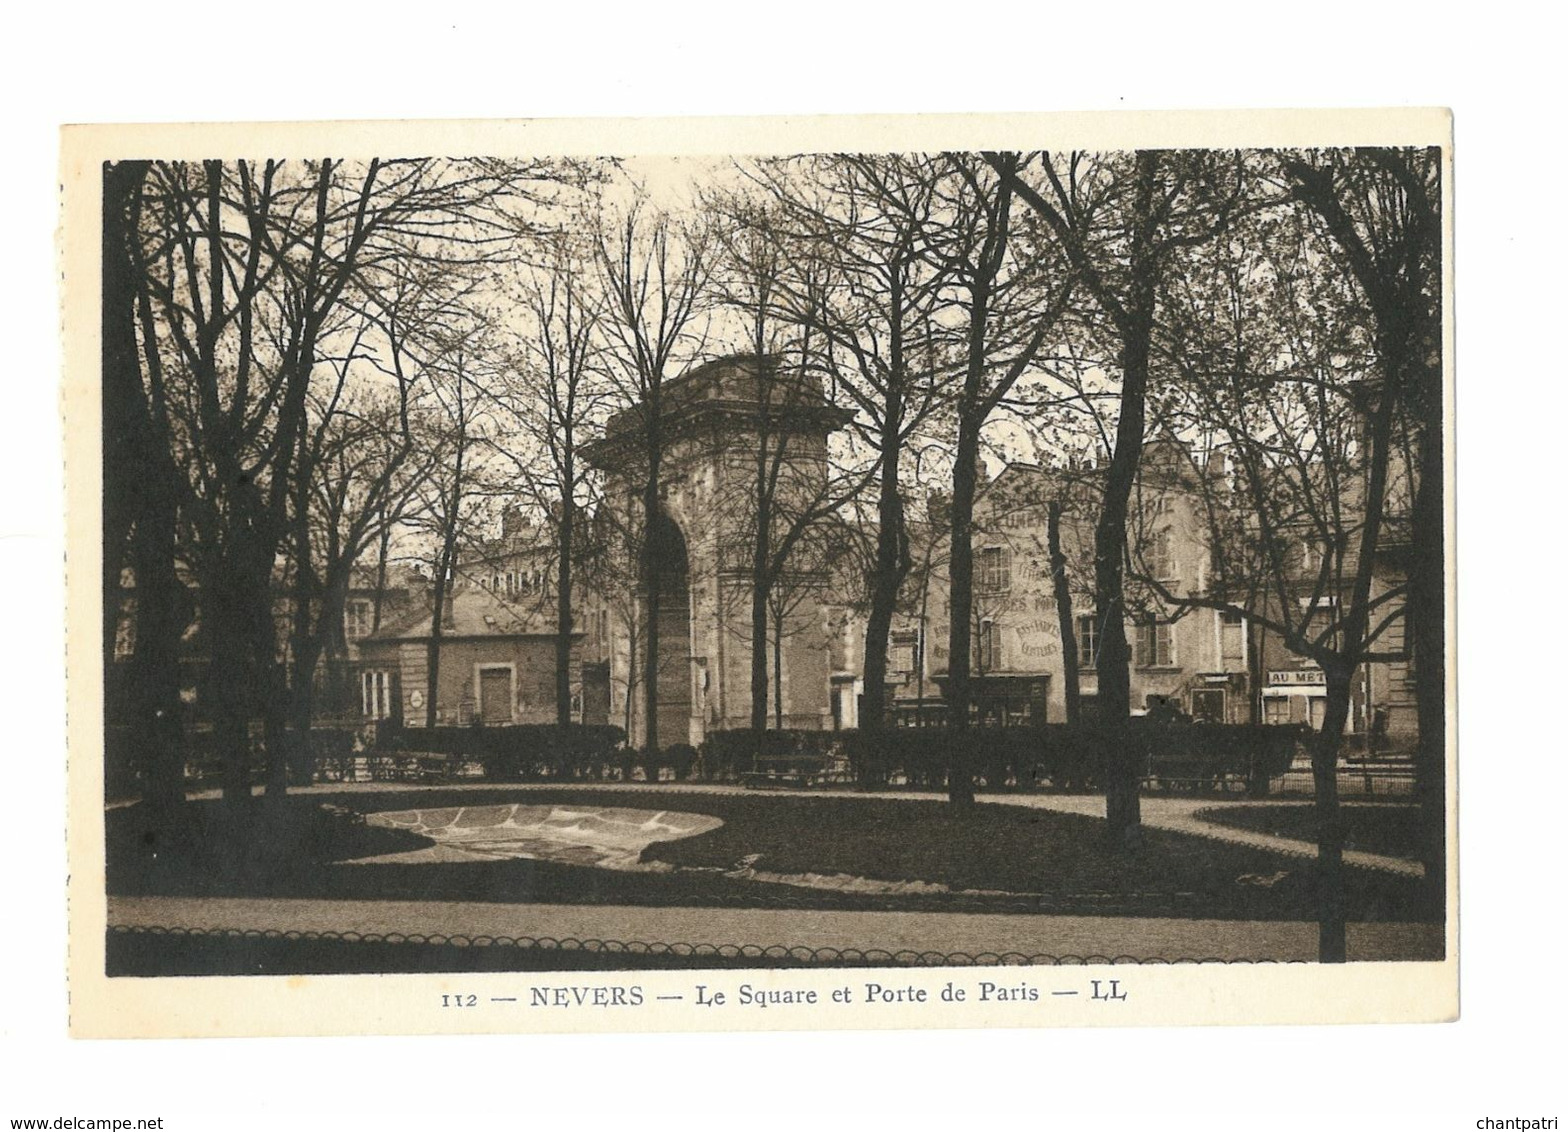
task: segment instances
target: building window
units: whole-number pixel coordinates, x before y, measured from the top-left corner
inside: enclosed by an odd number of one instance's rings
[[[1151,577],[1162,580],[1169,580],[1177,577],[1170,528],[1159,530],[1152,536],[1147,563]]]
[[[1174,665],[1174,649],[1171,623],[1151,616],[1138,625],[1137,632],[1136,664],[1140,667],[1170,667]]]
[[[985,619],[980,622],[977,638],[977,669],[982,673],[998,671],[1003,667],[1002,638],[1000,627],[991,619]]]
[[[1077,653],[1079,666],[1086,668],[1096,667],[1100,643],[1100,630],[1097,614],[1077,617]]]
[[[1195,689],[1191,694],[1191,715],[1196,722],[1225,723],[1225,691],[1221,689]]]
[[[355,641],[370,635],[373,623],[373,604],[368,600],[354,599],[347,602],[344,615],[344,632],[346,640]]]
[[[1224,611],[1219,614],[1220,620],[1221,654],[1221,667],[1227,671],[1237,670],[1244,665],[1246,659],[1245,644],[1245,619],[1241,614],[1231,611]]]
[[[1306,619],[1302,635],[1308,643],[1331,649],[1338,648],[1339,620],[1337,605],[1333,597],[1320,598]]]
[[[917,633],[911,631],[894,633],[891,638],[891,644],[889,658],[889,669],[893,672],[913,674],[919,670],[919,642]]]
[[[980,552],[979,571],[979,589],[985,592],[997,592],[1009,590],[1011,581],[1011,552],[1009,547],[1003,546],[984,547]]]
[[[385,719],[391,715],[390,685],[389,674],[384,671],[364,671],[361,678],[362,712],[366,717],[373,719]]]

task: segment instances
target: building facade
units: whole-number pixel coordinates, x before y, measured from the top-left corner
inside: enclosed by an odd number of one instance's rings
[[[605,474],[604,506],[590,522],[601,554],[577,584],[571,675],[574,720],[620,724],[637,747],[647,743],[643,699],[648,603],[640,551],[649,543],[658,589],[658,745],[699,744],[712,732],[751,726],[753,547],[759,520],[759,457],[774,457],[770,522],[807,513],[827,489],[829,442],[851,417],[775,358],[740,356],[700,365],[664,385],[658,508],[650,526],[643,517],[648,423],[639,405],[615,415],[585,456]],[[1325,684],[1321,670],[1247,615],[1182,602],[1210,592],[1215,559],[1204,509],[1214,505],[1201,477],[1222,475],[1224,462],[1200,461],[1175,437],[1146,443],[1130,513],[1127,623],[1132,709],[1216,723],[1322,723]],[[1018,726],[1066,720],[1066,649],[1074,650],[1080,703],[1087,716],[1097,710],[1096,658],[1105,629],[1092,598],[1093,525],[1099,470],[1012,464],[983,479],[975,509],[971,685],[973,722],[982,726]],[[437,722],[499,724],[554,721],[555,611],[549,540],[511,511],[500,536],[466,557],[446,609],[436,709]],[[827,542],[803,540],[816,548],[777,580],[769,619],[766,721],[769,727],[840,729],[859,727],[866,634],[860,565]],[[936,495],[910,530],[912,564],[889,640],[888,691],[893,723],[912,726],[944,721],[949,611],[945,501]],[[426,604],[357,642],[366,714],[425,721],[431,612]],[[1386,658],[1364,666],[1353,686],[1349,730],[1372,745],[1403,746],[1415,731],[1413,681],[1397,618],[1379,648]],[[1051,558],[1052,505],[1069,591],[1072,638],[1064,644]],[[1375,585],[1386,591],[1402,580],[1397,535],[1379,559]],[[1301,560],[1302,596],[1313,559]],[[1337,597],[1290,597],[1333,604]]]
[[[1092,469],[1057,471],[1015,462],[983,486],[977,499],[973,537],[974,581],[971,670],[972,713],[977,724],[999,726],[1065,721],[1067,712],[1065,648],[1074,650],[1080,702],[1087,715],[1096,710],[1096,660],[1105,625],[1092,607]],[[1128,587],[1131,701],[1136,712],[1167,708],[1206,721],[1236,723],[1254,720],[1260,642],[1257,630],[1243,618],[1212,610],[1192,610],[1178,616],[1152,594],[1131,582]],[[950,612],[944,535],[937,535],[930,556],[935,566],[916,579],[921,613],[894,626],[890,668],[900,675],[894,699],[903,721],[942,716],[941,696],[948,670],[947,640]],[[1174,595],[1203,591],[1206,553],[1191,494],[1160,485],[1158,474],[1145,474],[1134,502],[1136,536],[1131,540],[1148,572]],[[1070,588],[1072,636],[1065,646],[1050,553],[1051,504],[1059,506],[1058,536]],[[1144,457],[1152,473],[1167,454],[1153,443]]]
[[[552,723],[556,721],[556,604],[548,534],[527,522],[514,507],[503,512],[500,538],[478,541],[460,557],[444,600],[439,632],[434,717],[437,725]],[[431,642],[437,631],[428,582],[423,588],[424,600],[405,603],[399,614],[357,640],[357,668],[364,713],[371,718],[394,719],[407,727],[423,727],[429,718]],[[587,634],[579,630],[573,632],[569,683],[574,721],[601,722],[585,704],[582,655]],[[345,618],[352,624],[359,613],[351,600]],[[581,613],[574,613],[574,626],[583,620]]]
[[[664,384],[658,512],[646,531],[642,490],[647,472],[648,422],[636,406],[609,420],[605,436],[587,455],[605,474],[606,519],[632,547],[619,584],[594,599],[606,628],[610,723],[622,723],[639,746],[646,740],[642,703],[647,585],[634,561],[644,538],[652,542],[659,586],[657,743],[701,743],[709,731],[750,726],[752,707],[750,684],[752,563],[748,554],[761,512],[772,525],[800,515],[826,484],[828,438],[851,417],[774,357],[721,357]],[[831,624],[835,607],[827,564],[806,561],[780,577],[771,615],[769,725],[814,729],[833,727]],[[759,456],[768,462],[770,502],[759,512],[757,485]]]

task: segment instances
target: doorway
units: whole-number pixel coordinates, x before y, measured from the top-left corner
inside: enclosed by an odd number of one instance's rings
[[[513,670],[511,666],[486,666],[479,669],[478,691],[479,695],[479,714],[484,725],[509,724],[514,721],[512,696]]]
[[[655,673],[658,710],[655,739],[660,748],[691,741],[692,694],[689,562],[686,540],[678,524],[662,511],[655,519],[650,534],[659,604],[658,627],[658,665]]]

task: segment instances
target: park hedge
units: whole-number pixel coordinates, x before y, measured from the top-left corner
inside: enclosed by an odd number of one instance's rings
[[[1155,787],[1203,789],[1243,781],[1253,793],[1265,793],[1270,779],[1285,773],[1307,732],[1302,726],[1169,724],[1133,719],[1125,728],[1059,724],[1001,729],[891,728],[876,732],[784,729],[755,732],[743,729],[711,733],[700,750],[678,743],[652,754],[627,748],[623,729],[614,726],[537,724],[403,729],[386,720],[377,727],[376,747],[381,753],[411,752],[437,754],[482,764],[486,778],[498,781],[619,778],[630,781],[635,767],[651,782],[669,773],[678,781],[697,773],[710,781],[739,781],[759,773],[801,776],[838,759],[846,762],[855,781],[867,786],[890,783],[935,789],[945,787],[950,767],[960,764],[988,788],[1094,790],[1103,785],[1106,754],[1118,743],[1132,744],[1146,780]],[[309,749],[290,751],[294,782],[306,782],[324,767],[353,757],[355,732],[349,728],[312,728]],[[138,792],[144,772],[127,728],[106,729],[106,788],[111,798]],[[207,731],[186,734],[188,780],[216,780],[220,762]],[[260,743],[252,751],[255,781],[262,780]]]
[[[599,778],[607,768],[622,766],[627,757],[624,730],[610,725],[523,724],[519,725],[416,728],[384,728],[378,733],[377,748],[384,752],[404,751],[442,755],[482,763],[486,778],[499,781],[524,781],[545,778]]]
[[[1303,736],[1302,728],[1259,725],[1165,724],[1133,719],[1125,727],[1055,724],[1002,729],[890,728],[874,732],[778,730],[756,733],[746,729],[711,734],[700,755],[704,777],[727,780],[763,772],[794,775],[820,767],[835,754],[846,759],[856,781],[868,786],[896,782],[915,787],[943,788],[952,767],[961,765],[989,788],[1097,789],[1103,784],[1107,754],[1121,745],[1131,745],[1146,781],[1167,788],[1212,788],[1224,783],[1245,783],[1254,793],[1265,791],[1269,779],[1285,773]]]
[[[703,777],[712,780],[736,779],[769,768],[784,773],[795,773],[818,764],[839,746],[848,732],[795,729],[770,729],[759,732],[747,729],[710,732],[699,753]]]

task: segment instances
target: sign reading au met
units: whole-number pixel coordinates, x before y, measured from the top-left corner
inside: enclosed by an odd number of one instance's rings
[[[1308,669],[1306,670],[1269,670],[1268,675],[1268,682],[1270,686],[1321,686],[1325,684],[1325,678],[1322,670]]]

